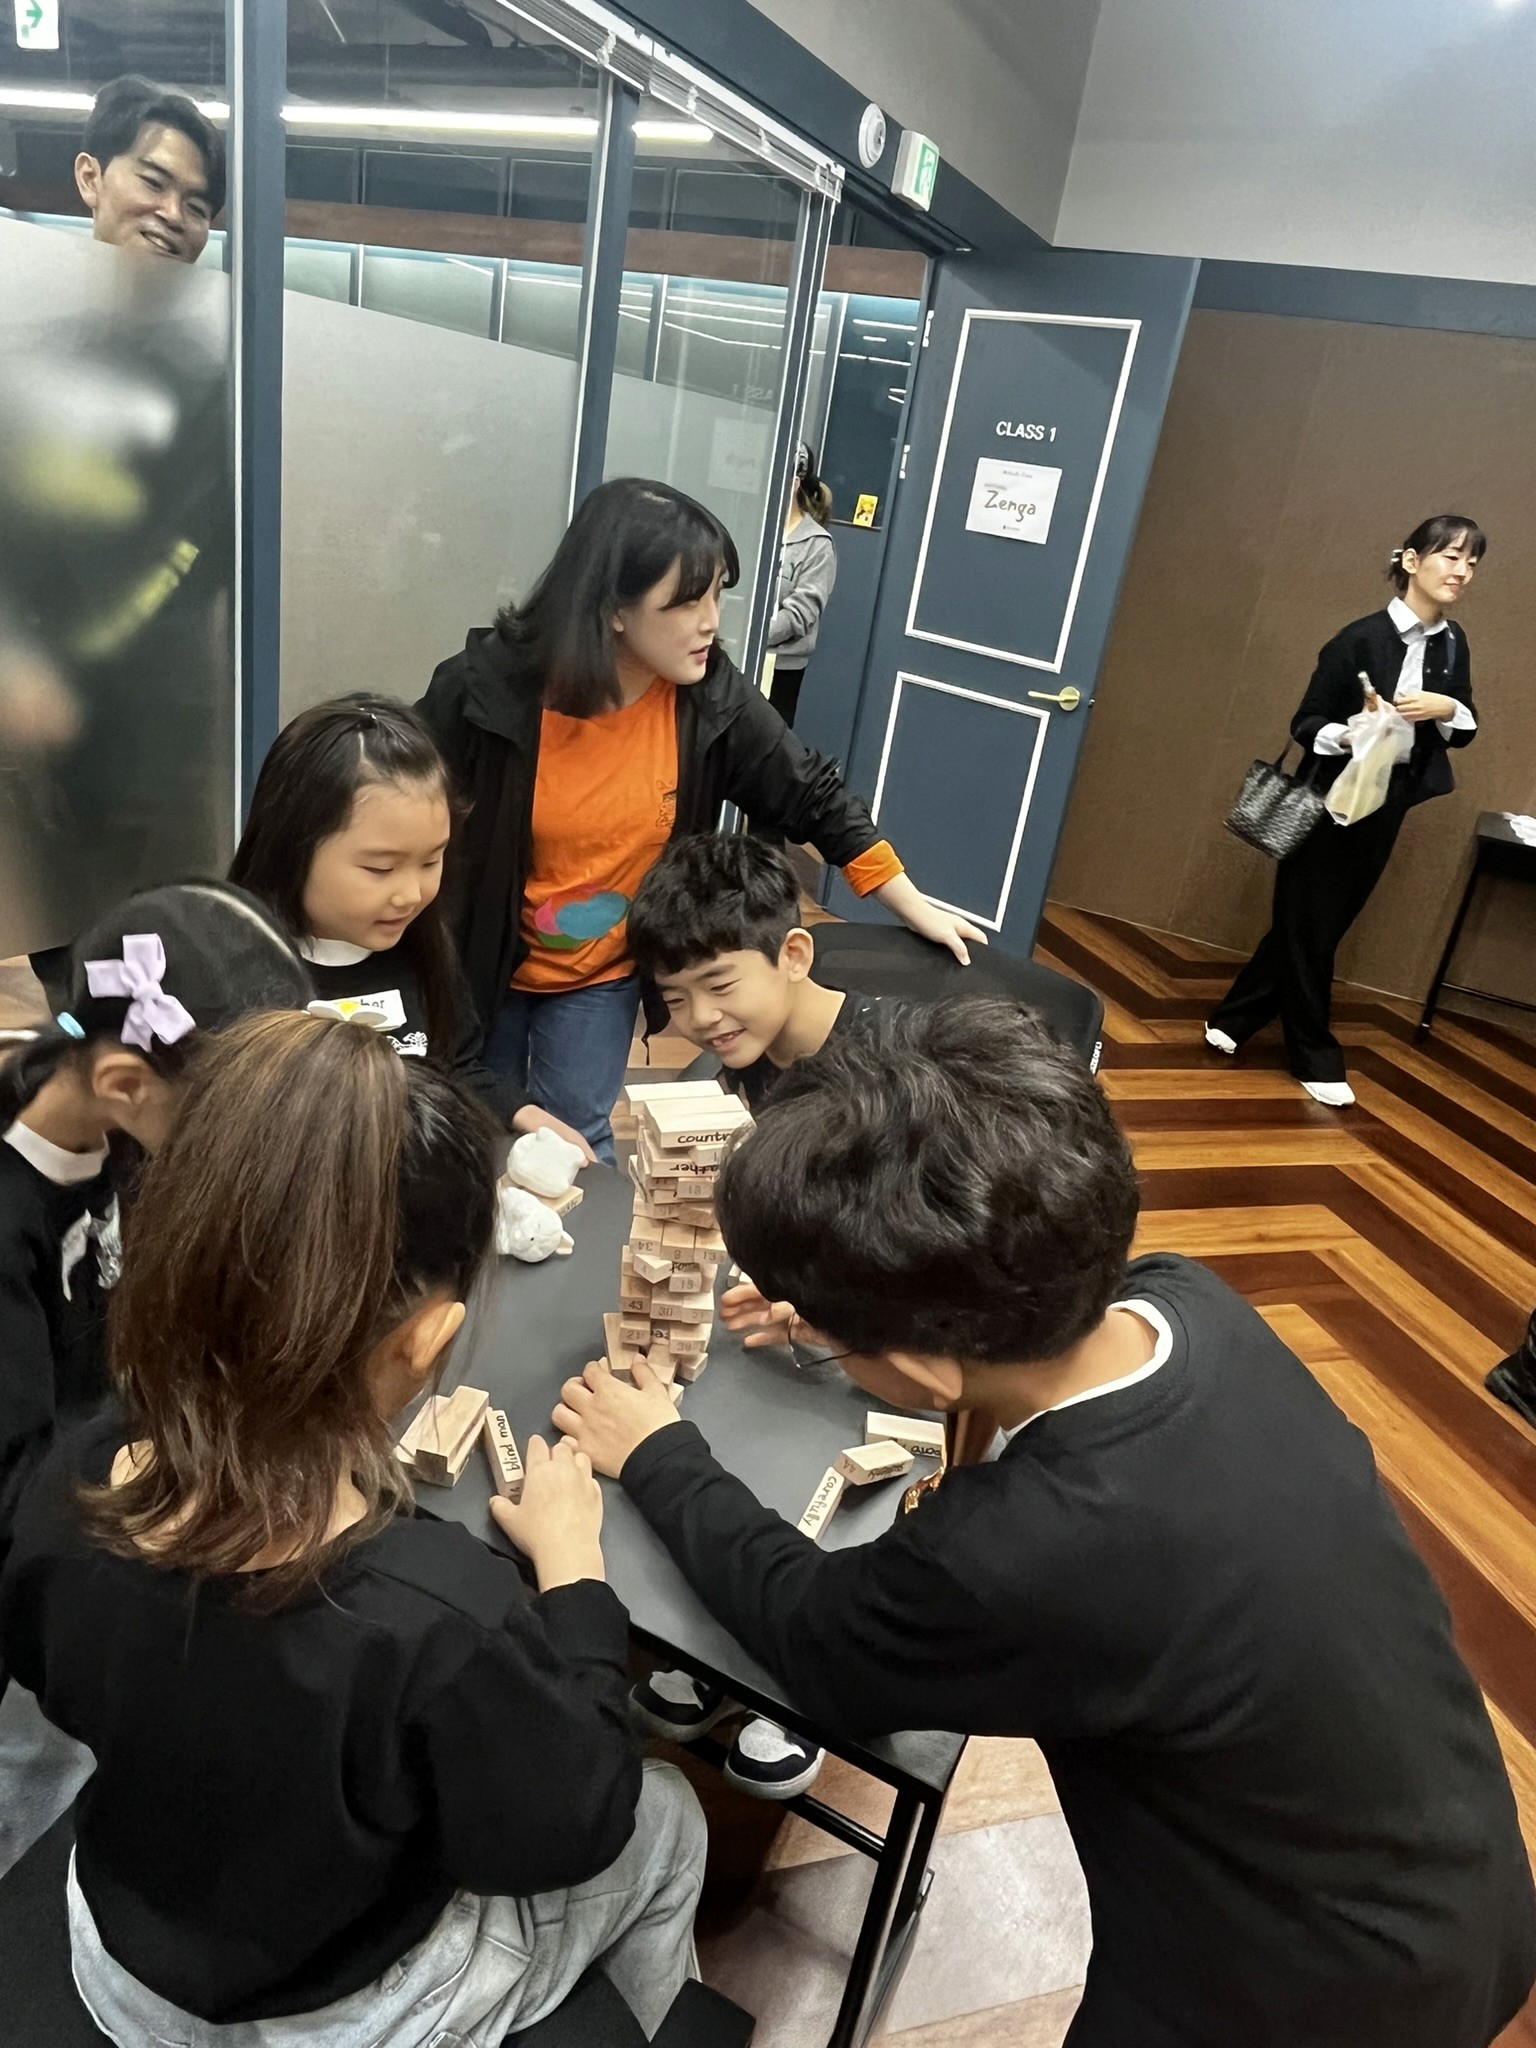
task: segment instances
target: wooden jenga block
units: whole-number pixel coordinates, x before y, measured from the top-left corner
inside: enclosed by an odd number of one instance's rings
[[[708,1226],[699,1230],[696,1241],[696,1250],[702,1255],[723,1263],[728,1255],[727,1248],[719,1230],[717,1223],[712,1216]]]
[[[619,1324],[620,1339],[626,1348],[645,1350],[651,1341],[652,1325],[648,1317],[631,1316],[621,1312]]]
[[[637,1254],[643,1252],[654,1256],[662,1252],[666,1225],[661,1219],[637,1208],[632,1219],[629,1241],[630,1249]]]
[[[902,1476],[911,1469],[915,1454],[895,1442],[883,1441],[847,1449],[838,1457],[835,1468],[850,1485],[861,1486]]]
[[[674,1268],[670,1258],[632,1249],[632,1263],[635,1274],[652,1285],[670,1284]]]
[[[706,1284],[702,1268],[695,1266],[673,1265],[670,1270],[666,1285],[670,1292],[682,1294],[697,1294],[705,1291]]]
[[[700,1351],[696,1353],[678,1354],[675,1359],[675,1369],[677,1380],[690,1384],[700,1376],[708,1365],[708,1351]]]
[[[697,1231],[713,1231],[716,1227],[716,1219],[712,1205],[694,1201],[679,1200],[668,1212],[669,1219],[693,1228]]]
[[[944,1456],[945,1448],[944,1426],[942,1422],[871,1411],[866,1416],[865,1444],[891,1442],[919,1455]]]
[[[498,1495],[514,1502],[520,1500],[524,1479],[524,1467],[505,1412],[494,1408],[489,1408],[482,1422],[482,1440],[490,1467],[493,1487]]]
[[[633,1274],[627,1273],[622,1276],[619,1294],[620,1309],[623,1314],[631,1316],[649,1316],[652,1308],[652,1291],[650,1285]]]
[[[725,1156],[726,1146],[723,1140],[695,1146],[691,1150],[693,1161],[698,1165],[717,1168]]]
[[[562,1218],[580,1205],[584,1198],[584,1191],[578,1186],[574,1185],[557,1196],[538,1196],[537,1198]]]
[[[669,1252],[684,1252],[691,1253],[695,1249],[696,1237],[695,1230],[686,1224],[669,1221],[663,1227],[663,1248]]]
[[[635,1359],[641,1355],[639,1348],[627,1345],[622,1338],[620,1329],[621,1321],[620,1315],[612,1311],[604,1313],[603,1320],[607,1362],[614,1373],[622,1377],[629,1377]]]
[[[648,1200],[657,1208],[668,1211],[678,1203],[677,1183],[674,1179],[654,1181],[648,1184]]]
[[[623,1091],[624,1101],[633,1108],[655,1100],[682,1101],[712,1101],[721,1096],[723,1092],[718,1082],[712,1079],[705,1080],[634,1084],[627,1085]]]
[[[688,1295],[674,1294],[664,1289],[657,1289],[651,1294],[647,1309],[653,1321],[693,1323],[712,1319],[714,1304],[713,1295],[703,1290]]]
[[[667,1340],[675,1357],[700,1356],[707,1350],[712,1328],[712,1320],[693,1324],[669,1323],[653,1323],[653,1329],[661,1329],[667,1333]]]
[[[752,1122],[750,1114],[738,1098],[722,1091],[718,1100],[690,1099],[675,1102],[657,1098],[639,1106],[639,1121],[643,1130],[649,1130],[659,1144],[677,1147],[722,1142],[734,1129]]]
[[[483,1391],[462,1385],[436,1407],[433,1419],[414,1448],[415,1467],[419,1477],[430,1484],[454,1484],[464,1468],[489,1405],[489,1396]]]
[[[847,1482],[835,1466],[825,1472],[797,1526],[800,1531],[815,1540],[821,1535],[839,1505]]]
[[[675,1379],[670,1383],[668,1390],[674,1407],[680,1407],[684,1392],[684,1383],[679,1379]]]
[[[657,1378],[667,1385],[671,1385],[677,1376],[677,1366],[666,1341],[653,1341],[646,1353],[646,1363]]]

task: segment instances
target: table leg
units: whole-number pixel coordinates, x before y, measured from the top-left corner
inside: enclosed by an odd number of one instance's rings
[[[1475,859],[1427,996],[1415,1036],[1420,1039],[1428,1032],[1435,1014],[1441,989],[1448,972],[1482,868],[1480,853]]]
[[[899,1929],[919,1910],[930,1857],[943,1811],[943,1799],[931,1798],[921,1802],[922,1810],[897,1905],[894,1924]]]
[[[911,1860],[914,1844],[923,1827],[923,1802],[911,1792],[899,1789],[877,1863],[839,2013],[826,2048],[860,2048],[874,2015],[883,1968],[894,1932],[899,1940],[902,1930],[896,1919],[897,1905]]]

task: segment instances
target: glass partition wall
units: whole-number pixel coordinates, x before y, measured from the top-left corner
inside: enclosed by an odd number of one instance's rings
[[[0,954],[66,941],[127,886],[224,866],[261,752],[280,720],[321,697],[364,686],[415,699],[437,662],[532,584],[584,491],[606,474],[653,474],[701,497],[734,531],[744,568],[722,623],[727,646],[749,668],[759,656],[801,410],[827,407],[827,362],[847,310],[818,293],[840,167],[592,0],[71,0],[57,51],[0,42],[0,867]],[[75,172],[95,93],[129,71],[190,96],[228,149],[231,202],[192,247],[105,248]]]

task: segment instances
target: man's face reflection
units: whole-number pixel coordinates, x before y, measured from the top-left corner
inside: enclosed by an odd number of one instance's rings
[[[191,264],[196,262],[207,243],[211,220],[206,163],[199,148],[178,129],[150,122],[141,129],[131,148],[112,158],[104,170],[92,156],[81,154],[75,162],[77,187],[92,217],[95,240]]]

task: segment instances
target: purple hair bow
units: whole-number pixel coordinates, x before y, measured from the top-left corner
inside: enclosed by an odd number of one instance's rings
[[[92,996],[125,996],[130,999],[121,1034],[122,1042],[150,1051],[155,1038],[169,1046],[196,1029],[196,1020],[176,997],[165,992],[160,982],[166,967],[165,949],[159,934],[125,935],[122,959],[86,962],[87,985]]]

